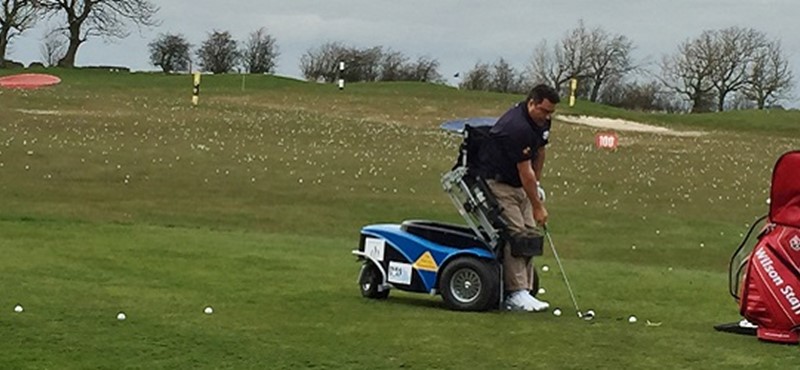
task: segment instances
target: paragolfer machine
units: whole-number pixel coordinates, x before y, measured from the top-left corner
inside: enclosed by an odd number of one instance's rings
[[[442,296],[447,307],[454,310],[481,311],[500,308],[503,298],[501,251],[505,242],[525,245],[542,254],[543,236],[524,233],[515,234],[510,231],[502,215],[502,210],[483,179],[473,172],[472,164],[495,119],[480,118],[446,122],[442,127],[446,130],[463,135],[457,162],[453,169],[442,176],[441,185],[466,223],[466,226],[425,220],[408,220],[400,224],[375,224],[362,227],[358,249],[351,251],[362,264],[358,280],[362,296],[373,299],[386,299],[391,289]],[[534,287],[531,294],[535,295],[538,290],[538,274],[534,271]]]
[[[740,313],[744,318],[740,323],[717,325],[716,330],[746,334],[755,334],[759,339],[772,342],[797,344],[799,340],[798,335],[800,328],[800,151],[792,151],[781,156],[774,168],[771,188],[769,213],[755,222],[731,258],[729,269],[729,285],[730,293],[739,304]],[[761,225],[763,220],[767,220],[757,237],[757,242],[751,251],[745,247],[756,226]]]

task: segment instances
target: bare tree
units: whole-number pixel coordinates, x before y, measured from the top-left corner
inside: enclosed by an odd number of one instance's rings
[[[683,96],[692,104],[692,113],[707,112],[713,109],[713,91],[714,87],[711,81],[711,77],[714,66],[715,55],[714,40],[714,34],[707,30],[694,40],[687,40],[680,44],[677,51],[673,55],[666,56],[662,59],[660,80],[666,87]]]
[[[343,53],[339,57],[338,61],[345,63],[346,67],[343,73],[338,76],[348,81],[376,81],[380,76],[380,63],[383,57],[383,52],[381,47],[376,47],[361,49],[353,47],[349,47],[344,49]]]
[[[488,91],[491,87],[492,79],[491,66],[487,63],[477,62],[471,70],[467,72],[461,83],[459,84],[459,88],[469,90],[479,90]]]
[[[591,30],[587,29],[582,20],[576,27],[566,32],[562,38],[550,50],[546,41],[541,42],[534,50],[534,54],[528,67],[528,73],[533,81],[542,82],[553,86],[561,92],[565,92],[564,84],[574,78],[579,81],[579,90],[576,95],[595,101],[599,98],[600,92],[605,81],[612,78],[620,79],[626,74],[636,69],[631,57],[631,53],[634,47],[633,42],[623,35],[612,34],[598,27]]]
[[[613,35],[600,28],[594,28],[590,35],[589,48],[589,66],[587,70],[588,79],[591,84],[591,90],[589,96],[589,100],[593,102],[597,101],[602,87],[605,81],[609,79],[621,79],[628,73],[636,69],[631,57],[631,52],[633,49],[633,42],[623,35]]]
[[[709,31],[713,38],[712,51],[713,60],[709,61],[712,67],[710,81],[716,92],[718,111],[723,111],[725,107],[725,101],[728,95],[742,89],[748,82],[748,73],[753,61],[755,51],[763,48],[766,44],[766,38],[764,34],[752,29],[747,29],[736,27],[732,27],[718,31]]]
[[[126,22],[132,22],[140,27],[153,27],[160,23],[154,18],[159,8],[148,0],[37,0],[38,4],[51,15],[64,13],[67,22],[59,29],[68,32],[69,44],[65,54],[58,64],[63,67],[74,67],[78,48],[91,37],[118,38],[126,38],[129,34],[125,26]]]
[[[203,70],[212,72],[216,74],[231,72],[236,66],[240,56],[236,42],[228,31],[215,31],[209,35],[207,40],[203,42],[197,52],[200,64]]]
[[[779,98],[789,93],[793,86],[793,74],[789,67],[788,61],[782,50],[781,45],[779,41],[773,41],[767,43],[762,47],[755,51],[752,64],[749,73],[749,78],[742,90],[744,96],[755,102],[758,109],[763,109],[769,104],[773,104]]]
[[[277,40],[267,32],[266,28],[263,27],[251,33],[241,52],[242,56],[242,61],[244,65],[245,69],[248,73],[274,73],[276,67],[277,59],[279,55]]]
[[[42,44],[40,46],[40,52],[46,66],[49,67],[57,66],[59,60],[63,57],[66,52],[66,46],[67,36],[62,32],[52,29],[46,31],[42,40]]]
[[[731,96],[741,99],[748,96],[757,102],[761,98],[762,107],[770,99],[787,90],[791,83],[791,73],[779,50],[775,53],[775,44],[769,42],[765,34],[750,28],[731,27],[725,29],[704,31],[698,38],[684,42],[675,54],[664,58],[662,65],[662,81],[673,90],[684,95],[693,103],[692,112],[701,112],[714,110],[723,111],[728,107],[726,100]],[[748,106],[740,101],[733,105],[739,107]]]
[[[490,90],[493,91],[505,93],[516,93],[522,91],[522,80],[521,76],[504,58],[500,58],[493,66],[493,72],[491,76]]]
[[[592,34],[586,29],[582,19],[576,28],[567,32],[560,42],[561,53],[556,53],[556,61],[565,71],[566,76],[556,86],[559,90],[562,84],[570,79],[575,78],[581,81],[591,77],[591,66],[593,53]]]
[[[537,46],[534,50],[534,54],[528,67],[528,74],[535,83],[544,83],[548,85],[553,86],[559,91],[561,91],[563,83],[570,79],[569,74],[567,70],[567,66],[560,62],[563,58],[563,52],[556,44],[552,49],[548,47],[547,41],[543,40]]]
[[[380,62],[380,75],[379,79],[382,81],[398,81],[405,80],[408,78],[404,74],[404,67],[408,62],[408,57],[398,51],[387,50],[389,51],[384,52],[383,56]]]
[[[340,42],[328,42],[314,49],[310,49],[300,58],[300,69],[304,77],[308,80],[317,81],[332,82],[336,80],[339,62],[343,60],[348,48]]]
[[[160,34],[157,39],[148,44],[150,55],[150,60],[153,65],[161,68],[164,73],[170,73],[176,71],[183,71],[188,70],[191,60],[190,53],[191,45],[182,34]]]
[[[32,0],[0,0],[0,5],[2,8],[0,14],[0,68],[5,67],[6,55],[8,47],[12,39],[20,34],[34,25],[37,17],[37,8]]]
[[[425,56],[420,56],[416,62],[409,64],[407,70],[408,80],[426,82],[442,82],[444,77],[438,72],[439,64],[439,60]]]

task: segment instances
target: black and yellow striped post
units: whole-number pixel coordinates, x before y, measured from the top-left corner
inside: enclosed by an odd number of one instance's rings
[[[193,106],[197,106],[199,102],[200,84],[201,79],[201,75],[199,72],[195,72],[193,76],[192,102]]]
[[[338,86],[339,90],[343,90],[345,86],[344,73],[345,66],[345,62],[344,61],[340,61],[339,66],[339,73]]]
[[[575,93],[576,95],[577,86],[577,82],[578,82],[576,78],[572,78],[571,81],[570,85],[570,89],[569,106],[572,107],[575,105],[576,98]]]

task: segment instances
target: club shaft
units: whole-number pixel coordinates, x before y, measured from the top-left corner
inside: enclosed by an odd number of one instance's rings
[[[556,260],[563,277],[571,299],[575,309],[579,314],[581,312],[578,305],[574,295],[566,273],[561,262],[549,232],[545,228],[545,234],[549,242],[551,249]]]

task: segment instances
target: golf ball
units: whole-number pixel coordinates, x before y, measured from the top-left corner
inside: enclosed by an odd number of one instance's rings
[[[589,310],[584,313],[583,312],[582,318],[587,321],[590,321],[594,319],[595,315],[593,310]]]
[[[554,309],[552,313],[553,313],[554,316],[561,316],[561,310],[559,308],[555,308],[557,309]]]
[[[213,308],[209,306],[207,306],[206,308],[205,306],[204,312],[205,314],[209,314],[209,315],[213,313]]]
[[[123,312],[121,312],[117,314],[117,319],[121,321],[125,320],[126,318],[126,314]]]
[[[637,316],[632,315],[628,318],[628,322],[631,323],[635,323],[639,320],[635,317]]]
[[[549,266],[545,265],[543,266],[542,267],[542,271],[544,272],[548,272],[549,270]]]
[[[545,288],[539,288],[537,294],[545,294],[546,292]]]
[[[18,313],[24,312],[22,311],[24,310],[23,307],[21,305],[17,304],[14,308],[14,311]]]

